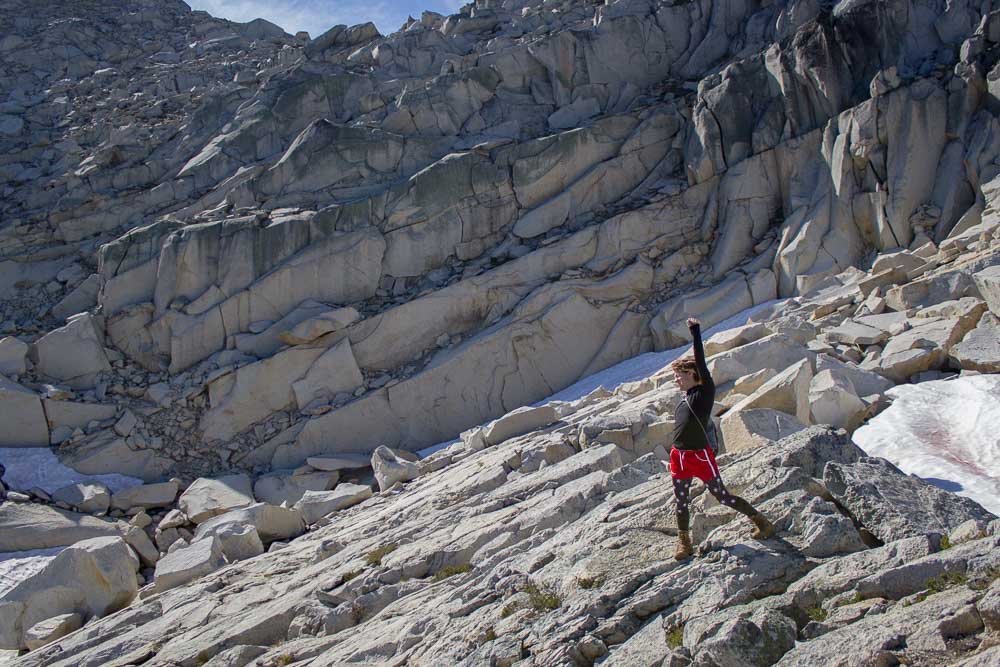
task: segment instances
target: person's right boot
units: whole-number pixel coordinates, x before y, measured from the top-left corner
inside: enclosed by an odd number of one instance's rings
[[[678,540],[674,555],[675,560],[681,561],[691,557],[693,550],[689,531],[678,531]]]
[[[775,532],[775,528],[771,522],[762,514],[758,512],[749,517],[755,527],[751,535],[752,539],[757,540],[762,540],[770,538]]]

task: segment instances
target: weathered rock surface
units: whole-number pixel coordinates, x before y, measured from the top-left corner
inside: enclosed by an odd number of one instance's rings
[[[78,613],[101,616],[126,607],[137,594],[136,572],[140,564],[123,539],[119,537],[105,537],[85,540],[65,549],[40,572],[6,592],[0,602],[0,645],[5,649],[25,649],[30,634],[37,623],[65,614]],[[31,634],[32,642],[37,639],[36,634]]]
[[[991,312],[983,315],[974,329],[965,335],[960,342],[951,348],[951,356],[962,369],[973,370],[985,373],[1000,373],[1000,319]]]
[[[115,509],[126,510],[136,507],[147,509],[165,507],[172,505],[177,496],[179,489],[179,484],[175,479],[168,482],[153,484],[146,484],[128,488],[113,494],[111,498],[111,507]]]
[[[154,582],[156,592],[161,592],[180,586],[212,572],[226,564],[219,538],[213,535],[209,535],[202,539],[198,540],[189,546],[173,551],[157,562]]]
[[[0,416],[5,426],[0,437],[0,444],[10,447],[31,446],[47,446],[49,442],[49,432],[40,398],[36,393],[0,375]]]
[[[415,463],[405,460],[395,454],[390,448],[382,446],[376,449],[372,456],[371,463],[375,476],[381,491],[386,491],[397,483],[410,481],[417,478],[420,474],[420,469]]]
[[[306,524],[312,525],[318,522],[320,518],[338,510],[345,509],[366,500],[372,496],[371,486],[344,483],[337,486],[336,490],[328,491],[306,491],[299,501],[295,503],[294,508],[301,512]]]
[[[198,479],[187,488],[178,499],[178,508],[193,522],[199,524],[235,508],[251,505],[254,501],[250,478],[245,475],[231,475],[213,479]]]
[[[102,484],[88,483],[77,483],[58,489],[52,493],[53,500],[64,502],[78,509],[78,511],[91,514],[106,513],[111,505],[111,494],[109,489]]]
[[[91,516],[33,503],[22,503],[2,502],[0,506],[0,538],[4,551],[26,551],[64,546],[68,546],[81,541],[97,537],[122,535],[125,529],[116,522],[103,520]]]

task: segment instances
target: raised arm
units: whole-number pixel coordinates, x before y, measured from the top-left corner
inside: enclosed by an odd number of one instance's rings
[[[707,366],[703,344],[701,336],[701,322],[695,318],[688,318],[687,323],[693,339],[694,358],[702,383],[708,383],[712,382],[709,370]]]

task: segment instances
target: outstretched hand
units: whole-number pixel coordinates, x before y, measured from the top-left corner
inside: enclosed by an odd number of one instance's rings
[[[693,328],[701,325],[701,321],[696,318],[688,318],[687,321],[687,325],[689,328]]]

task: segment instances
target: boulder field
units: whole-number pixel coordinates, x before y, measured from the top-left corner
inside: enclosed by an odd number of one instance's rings
[[[293,36],[263,20],[233,24],[173,0],[63,3],[9,0],[0,18],[0,445],[8,461],[26,448],[49,447],[80,479],[59,488],[10,488],[0,460],[0,552],[43,559],[0,588],[0,650],[17,651],[17,665],[633,665],[986,665],[1000,660],[1000,522],[974,499],[992,473],[981,469],[975,489],[934,486],[860,450],[850,436],[918,384],[921,401],[932,405],[936,386],[1000,372],[1000,7],[991,2],[659,0],[476,0],[448,16],[427,11],[387,36],[370,23]],[[667,363],[688,347],[687,317],[722,326],[706,340],[726,484],[775,520],[776,538],[753,542],[748,524],[695,487],[694,559],[676,563],[672,491],[663,465],[679,398]],[[577,382],[636,357],[656,360],[641,377],[552,400]],[[114,474],[137,485],[112,489],[94,476]]]

